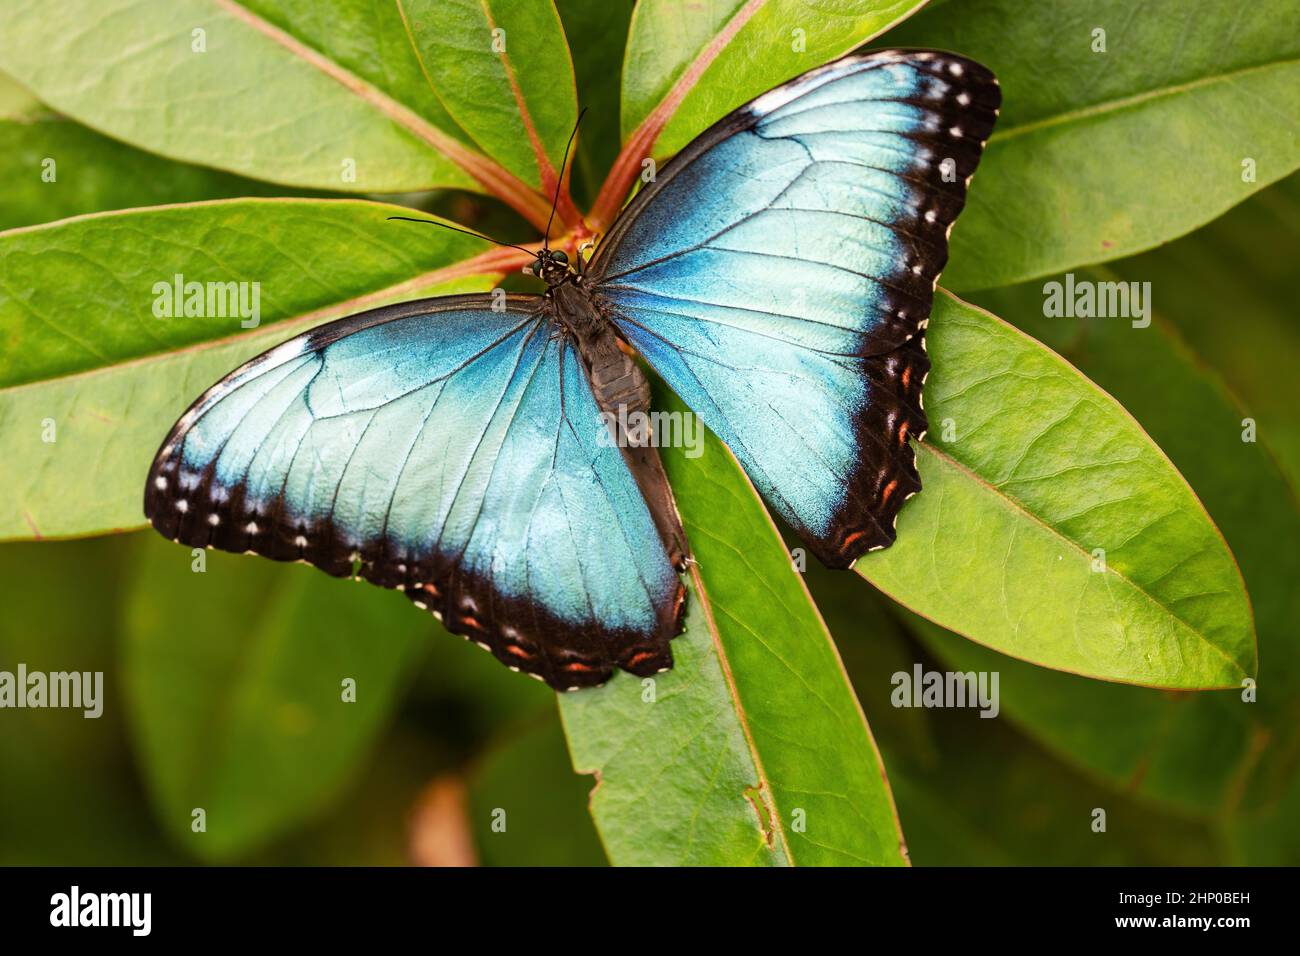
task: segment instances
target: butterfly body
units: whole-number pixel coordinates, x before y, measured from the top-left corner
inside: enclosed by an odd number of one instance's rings
[[[954,221],[1001,102],[993,75],[971,60],[931,51],[883,51],[845,58],[796,78],[729,114],[687,146],[624,209],[587,263],[544,249],[530,269],[548,288],[539,295],[459,295],[387,306],[316,328],[254,359],[207,390],[173,426],[154,460],[145,488],[144,512],[158,531],[179,542],[308,563],[396,590],[510,666],[564,690],[599,685],[620,669],[647,676],[672,666],[669,642],[683,628],[689,548],[658,451],[628,424],[650,408],[650,388],[633,349],[730,449],[763,497],[825,565],[841,568],[894,540],[896,515],[920,484],[911,443],[924,437],[925,326]]]
[[[666,473],[647,429],[627,427],[629,422],[643,423],[651,409],[651,387],[645,375],[620,341],[616,323],[589,290],[580,273],[541,268],[534,271],[544,274],[549,286],[546,297],[554,303],[555,314],[562,333],[571,339],[586,371],[594,397],[613,442],[619,448],[649,508],[674,569],[685,570],[689,548]]]

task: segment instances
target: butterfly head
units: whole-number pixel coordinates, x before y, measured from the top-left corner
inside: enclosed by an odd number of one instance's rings
[[[543,249],[536,253],[536,260],[527,267],[527,271],[543,280],[550,286],[558,285],[567,279],[570,274],[570,263],[568,255],[562,250]]]

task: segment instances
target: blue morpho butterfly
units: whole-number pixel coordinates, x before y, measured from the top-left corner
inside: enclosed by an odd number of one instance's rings
[[[626,207],[587,263],[544,248],[530,269],[549,286],[544,295],[512,294],[494,311],[490,294],[458,295],[386,306],[321,326],[254,359],[210,388],[174,425],[151,466],[144,511],[161,534],[184,543],[307,563],[397,590],[506,663],[563,690],[602,684],[618,668],[645,676],[671,667],[670,639],[683,629],[688,546],[657,451],[634,436],[609,434],[603,412],[648,409],[648,382],[619,344],[630,345],[728,446],[764,497],[823,563],[839,569],[894,540],[896,513],[921,486],[908,438],[923,438],[922,386],[929,368],[923,338],[950,231],[996,118],[1001,94],[990,70],[957,55],[925,51],[885,51],[846,57],[781,85],[731,113],[695,139]]]

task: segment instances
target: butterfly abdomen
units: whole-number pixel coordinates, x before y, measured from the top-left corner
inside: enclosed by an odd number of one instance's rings
[[[649,381],[634,359],[621,348],[613,324],[602,314],[585,289],[568,284],[554,288],[560,319],[574,342],[588,376],[594,398],[602,413],[601,427],[608,428],[641,492],[673,566],[680,571],[685,569],[689,548],[669,483],[656,447],[648,416],[651,402]]]
[[[634,412],[646,413],[650,408],[650,386],[644,375],[632,359],[619,348],[611,334],[590,367],[591,383],[596,400],[602,410],[616,416],[622,413],[625,417]]]

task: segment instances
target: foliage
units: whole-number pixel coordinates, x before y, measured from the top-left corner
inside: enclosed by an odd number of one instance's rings
[[[1298,446],[1287,307],[1300,182],[1300,47],[1285,0],[1209,4],[1193,32],[1175,1],[1049,0],[1031,6],[1006,0],[862,0],[672,2],[336,0],[327,18],[308,0],[72,0],[59,6],[13,0],[0,13],[0,226],[0,572],[14,598],[0,621],[0,668],[105,670],[105,718],[87,722],[55,710],[3,714],[0,820],[3,862],[395,862],[414,856],[422,833],[466,832],[481,863],[901,864],[914,863],[1294,862],[1300,858],[1300,657],[1294,649]],[[622,673],[604,688],[559,699],[447,634],[392,595],[297,568],[179,548],[141,533],[54,542],[139,529],[142,477],[165,429],[199,392],[239,362],[314,324],[384,302],[511,283],[526,255],[456,233],[386,223],[396,207],[420,209],[527,244],[539,240],[558,184],[555,236],[607,229],[650,156],[662,162],[723,113],[785,79],[865,44],[953,48],[998,72],[1006,106],[955,232],[944,283],[972,300],[940,292],[930,328],[929,435],[916,448],[926,490],[902,511],[897,544],[841,574],[801,567],[730,454],[710,435],[701,458],[664,451],[696,558],[687,632],[674,643],[677,667],[648,684]],[[1001,719],[891,707],[892,676],[918,665],[1001,674]],[[1045,317],[1043,281],[1152,282],[1153,322]],[[176,277],[261,284],[260,322],[153,314],[154,284]],[[570,181],[556,181],[579,106],[588,107]],[[1088,828],[1096,806],[1114,821],[1105,834]],[[1258,703],[1241,693],[1259,667]]]

